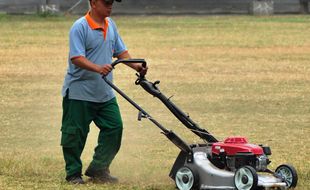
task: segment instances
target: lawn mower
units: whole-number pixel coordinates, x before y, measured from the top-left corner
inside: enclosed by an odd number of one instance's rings
[[[191,131],[202,139],[205,143],[197,144],[188,144],[184,141],[172,131],[167,129],[158,122],[104,76],[103,79],[117,92],[137,109],[139,109],[138,120],[145,118],[149,120],[159,128],[165,136],[181,150],[171,170],[169,175],[175,182],[177,188],[181,190],[201,189],[216,190],[269,190],[273,189],[282,190],[288,189],[296,187],[298,179],[297,173],[295,168],[288,164],[283,164],[277,167],[275,171],[272,171],[266,167],[271,163],[268,157],[271,153],[271,149],[267,146],[250,144],[246,138],[241,136],[228,137],[223,141],[217,140],[214,136],[204,129],[200,128],[189,116],[182,111],[168,98],[158,88],[159,81],[153,82],[148,81],[144,76],[137,74],[138,78],[135,82],[136,85],[140,85],[143,89],[158,99],[172,112],[175,117]],[[145,67],[147,62],[143,59],[129,59],[127,60],[117,60],[112,63],[113,68],[120,63],[141,63]]]

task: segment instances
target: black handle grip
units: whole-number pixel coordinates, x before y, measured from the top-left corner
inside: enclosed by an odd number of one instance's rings
[[[143,59],[119,59],[115,61],[110,65],[114,68],[117,64],[122,63],[126,63],[124,64],[129,63],[142,63],[142,66],[145,67],[146,67],[146,63],[147,64],[145,60]]]

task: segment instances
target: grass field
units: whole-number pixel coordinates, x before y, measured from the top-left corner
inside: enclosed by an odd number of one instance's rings
[[[270,169],[275,169],[279,164],[290,163],[297,168],[299,176],[298,190],[310,190],[310,54],[310,16],[290,16],[264,17],[239,16],[121,17],[114,18],[125,41],[133,57],[146,59],[149,64],[148,80],[161,80],[160,88],[168,96],[174,95],[172,100],[198,123],[220,139],[233,135],[246,136],[253,143],[270,145],[272,152]],[[90,184],[78,187],[66,184],[62,154],[60,145],[61,105],[61,88],[67,64],[68,44],[68,30],[76,17],[56,17],[12,16],[0,15],[0,185],[0,189],[174,189],[174,182],[167,176],[179,150],[161,134],[159,130],[147,120],[140,122],[136,121],[137,111],[120,97],[118,98],[124,122],[124,134],[122,147],[111,168],[113,174],[120,178],[121,184],[114,186]],[[162,104],[134,84],[135,76],[133,71],[124,66],[119,66],[115,71],[115,84],[122,89],[163,125],[173,130],[190,143],[196,143],[201,141],[184,128],[167,110]],[[91,160],[97,137],[98,130],[92,125],[87,144],[82,156],[85,168]]]

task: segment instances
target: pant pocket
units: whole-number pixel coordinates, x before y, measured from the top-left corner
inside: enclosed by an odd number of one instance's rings
[[[77,133],[78,135],[78,128],[69,126],[67,127],[62,127],[61,130],[62,131],[61,144],[63,147],[67,147],[68,148],[77,146],[77,145],[79,141],[78,137]]]

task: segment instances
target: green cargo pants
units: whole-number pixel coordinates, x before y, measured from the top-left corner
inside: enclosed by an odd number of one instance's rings
[[[68,96],[63,98],[63,114],[61,132],[62,130],[61,143],[65,162],[66,166],[65,166],[67,178],[73,175],[82,174],[82,162],[80,158],[85,145],[89,129],[89,124],[93,121],[100,130],[98,138],[98,144],[89,167],[92,168],[99,169],[108,168],[120,148],[123,128],[122,120],[116,98],[114,98],[109,101],[102,103],[98,103],[69,99]]]

